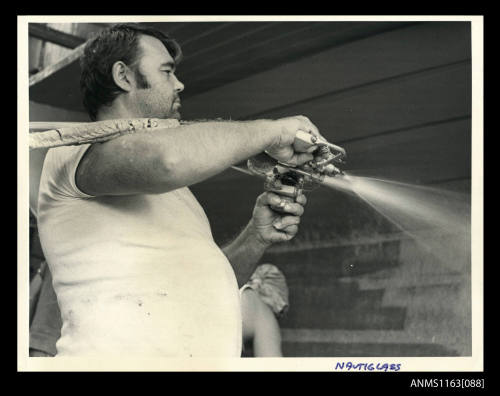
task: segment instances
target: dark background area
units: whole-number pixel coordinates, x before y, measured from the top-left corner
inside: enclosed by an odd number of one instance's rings
[[[185,56],[176,73],[186,87],[181,96],[183,119],[220,118],[239,120],[280,117],[299,114],[309,116],[326,138],[348,150],[348,162],[344,169],[355,174],[374,176],[471,194],[471,57],[470,24],[465,22],[178,22],[153,24],[180,41]],[[471,356],[470,260],[450,253],[446,260],[427,253],[358,197],[319,187],[307,195],[309,200],[299,233],[292,242],[272,247],[261,261],[276,264],[286,275],[290,289],[290,311],[281,321],[284,356]],[[77,59],[84,41],[105,24],[30,24],[30,121],[86,121],[78,91],[79,69]],[[256,196],[262,192],[262,180],[229,170],[192,188],[210,219],[215,240],[221,244],[230,240],[249,220]],[[49,29],[59,29],[71,37],[62,45],[47,42]]]

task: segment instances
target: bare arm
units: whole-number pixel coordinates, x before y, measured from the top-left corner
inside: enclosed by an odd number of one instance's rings
[[[235,164],[267,149],[279,159],[302,163],[312,158],[309,154],[293,151],[294,134],[300,129],[318,133],[313,124],[303,116],[277,120],[260,120],[244,122],[207,122],[184,125],[174,128],[145,133],[127,135],[102,143],[98,143],[91,146],[79,164],[76,176],[76,183],[81,190],[92,195],[119,195],[145,193],[159,193],[190,185],[206,179]]]
[[[262,193],[257,199],[253,212],[252,218],[243,231],[229,244],[223,247],[222,250],[231,264],[235,273],[239,287],[246,283],[255,269],[258,262],[264,253],[266,249],[274,243],[287,241],[292,239],[298,231],[298,226],[300,222],[300,218],[304,212],[304,207],[307,202],[306,197],[302,194],[297,197],[294,203],[286,201],[286,205],[278,211],[274,210],[280,206],[281,199],[280,195],[270,192]]]
[[[242,294],[242,301],[243,335],[244,341],[252,340],[254,357],[282,357],[281,340],[281,335],[278,322],[270,307],[265,304],[254,290],[250,289],[245,289]]]
[[[232,266],[238,283],[238,287],[242,287],[249,279],[255,269],[258,262],[261,257],[270,244],[260,238],[255,230],[251,220],[250,222],[240,234],[230,243],[222,248],[223,253],[225,254]]]

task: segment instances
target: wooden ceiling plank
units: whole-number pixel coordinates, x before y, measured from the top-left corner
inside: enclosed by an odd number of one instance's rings
[[[208,30],[213,30],[216,26],[225,24],[225,22],[173,22],[167,24],[161,23],[149,24],[167,34],[178,42],[182,45],[184,42],[189,40],[193,37],[198,35],[202,35]]]
[[[389,134],[416,125],[424,125],[470,116],[471,109],[470,76],[470,64],[454,64],[450,66],[415,73],[398,78],[393,78],[365,85],[356,89],[347,90],[328,96],[323,96],[312,101],[304,101],[293,106],[283,106],[278,110],[255,115],[250,118],[278,118],[294,114],[303,114],[308,116],[317,126],[325,137],[335,143],[340,144],[364,139],[371,136]]]
[[[299,34],[305,30],[310,32],[311,28],[307,26],[302,26],[298,29],[283,29],[284,25],[277,24],[263,31],[255,31],[252,35],[248,35],[240,39],[236,42],[231,41],[220,47],[216,51],[212,51],[209,57],[202,62],[187,59],[186,65],[182,70],[183,75],[191,78],[197,76],[205,78],[221,70],[225,70],[241,63],[247,63],[255,61],[260,57],[268,57],[270,52],[263,49],[279,40],[288,40],[288,46],[293,40],[293,36]],[[272,49],[283,52],[286,47],[274,48]],[[257,56],[248,55],[251,53],[259,55]],[[232,45],[230,48],[227,44]]]
[[[411,132],[417,129],[428,128],[452,122],[464,121],[472,119],[470,114],[466,114],[461,116],[457,116],[441,119],[428,121],[410,125],[398,128],[376,132],[354,138],[350,138],[342,140],[336,140],[336,144],[343,146],[344,145],[371,139],[383,136],[394,135]]]
[[[346,148],[348,165],[345,169],[354,167],[358,168],[364,164],[377,160],[386,164],[392,163],[396,166],[403,166],[403,164],[432,163],[442,159],[449,159],[458,153],[462,154],[455,160],[464,162],[460,169],[470,169],[470,164],[466,159],[470,159],[471,117],[463,117],[443,122],[439,122],[423,126],[416,126],[388,135],[382,135],[370,136],[365,139],[346,143],[343,148]]]
[[[146,23],[141,23],[141,24],[156,28],[169,35],[170,35],[174,32],[178,31],[186,25],[186,22],[144,22]]]
[[[347,97],[359,96],[367,93],[373,90],[379,89],[380,86],[385,86],[403,83],[416,78],[425,78],[432,75],[452,72],[456,70],[470,70],[471,59],[463,59],[458,61],[409,72],[385,78],[374,80],[357,85],[322,93],[320,95],[308,97],[295,102],[273,108],[266,109],[265,111],[250,114],[243,119],[248,119],[257,118],[284,110],[290,111],[290,108],[307,104],[314,106],[317,101],[329,100],[330,103],[334,101],[340,101]]]
[[[226,68],[234,68],[249,63],[249,58],[253,62],[270,57],[275,54],[294,53],[296,47],[317,47],[319,42],[322,48],[332,44],[332,38],[336,38],[339,44],[343,43],[350,38],[352,32],[370,34],[386,29],[387,24],[375,24],[368,28],[366,24],[362,23],[349,22],[337,23],[320,22],[312,24],[302,24],[293,29],[288,28],[280,34],[274,34],[266,40],[261,40],[249,45],[241,43],[235,51],[228,51],[225,56],[221,56],[222,54],[215,56],[212,62],[197,63],[197,68],[193,70],[189,70],[190,73],[197,69],[205,68],[212,71],[220,69],[218,63],[222,65],[227,65]],[[210,76],[203,72],[198,74],[202,76]],[[355,37],[359,37],[358,33]]]
[[[214,26],[208,29],[203,32],[183,41],[181,44],[183,50],[188,47],[194,43],[197,44],[202,39],[206,39],[223,30],[230,28],[235,22],[228,22],[226,23],[215,23]]]
[[[276,23],[266,29],[256,30],[249,34],[239,38],[237,41],[229,40],[225,44],[212,49],[209,55],[201,62],[191,56],[187,56],[182,69],[181,68],[182,75],[190,78],[196,76],[202,76],[207,75],[207,71],[218,70],[222,68],[233,64],[235,59],[240,62],[243,57],[244,62],[248,63],[249,59],[255,60],[244,55],[253,49],[258,49],[277,41],[281,39],[286,41],[286,45],[278,49],[283,52],[293,40],[289,37],[304,31],[312,31],[325,24],[317,23],[312,25],[304,23]],[[265,54],[264,50],[258,53],[261,55]],[[206,71],[199,72],[197,71],[204,69]]]
[[[259,73],[277,66],[338,46],[376,34],[401,27],[401,24],[371,26],[369,29],[365,24],[354,24],[339,31],[321,32],[317,35],[306,35],[294,41],[293,36],[301,32],[290,32],[291,37],[278,37],[265,43],[245,48],[237,53],[231,53],[229,58],[234,60],[217,58],[212,62],[198,63],[197,71],[192,69],[187,72],[180,74],[187,80],[192,81],[191,85],[196,87],[186,92],[185,96],[195,95],[206,90],[232,82],[253,74]],[[286,51],[277,42],[284,39],[294,43],[286,46]],[[220,75],[222,79],[215,80],[210,77]],[[195,72],[199,77],[194,77]]]
[[[201,48],[197,51],[190,54],[189,57],[192,61],[193,60],[213,51],[218,48],[222,47],[228,44],[228,43],[237,42],[243,38],[250,36],[262,30],[265,30],[270,28],[276,24],[276,22],[269,22],[263,23],[249,22],[247,23],[242,23],[234,24],[233,27],[234,29],[230,37],[224,40],[220,41],[213,45]]]
[[[323,51],[304,59],[300,59],[276,67],[263,73],[252,74],[237,81],[191,96],[187,95],[193,82],[185,79],[186,89],[183,95],[183,113],[186,118],[222,118],[244,119],[252,115],[262,113],[269,109],[295,102],[336,90],[340,90],[399,75],[463,60],[470,59],[470,29],[464,24],[429,23],[416,25],[408,28],[387,32]]]

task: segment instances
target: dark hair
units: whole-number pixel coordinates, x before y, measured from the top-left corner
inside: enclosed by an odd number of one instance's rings
[[[83,104],[91,119],[95,121],[99,108],[104,105],[109,105],[123,90],[117,86],[112,77],[112,67],[115,62],[122,61],[133,68],[138,56],[138,36],[143,35],[148,35],[159,39],[164,45],[176,63],[179,63],[182,57],[182,52],[178,43],[159,30],[144,25],[128,23],[130,24],[117,24],[103,30],[86,44],[83,55],[80,60],[81,72],[80,87],[83,98]]]

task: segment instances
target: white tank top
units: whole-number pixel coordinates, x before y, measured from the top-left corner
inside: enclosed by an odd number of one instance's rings
[[[58,356],[86,356],[93,355],[118,356],[187,357],[239,357],[241,350],[241,315],[238,287],[234,273],[226,257],[214,242],[205,213],[188,188],[182,188],[168,193],[124,196],[92,197],[80,191],[75,184],[75,170],[88,145],[76,147],[61,147],[49,150],[44,164],[40,187],[38,210],[38,224],[41,243],[53,277],[53,283],[60,307],[63,323],[60,339],[57,344]]]

